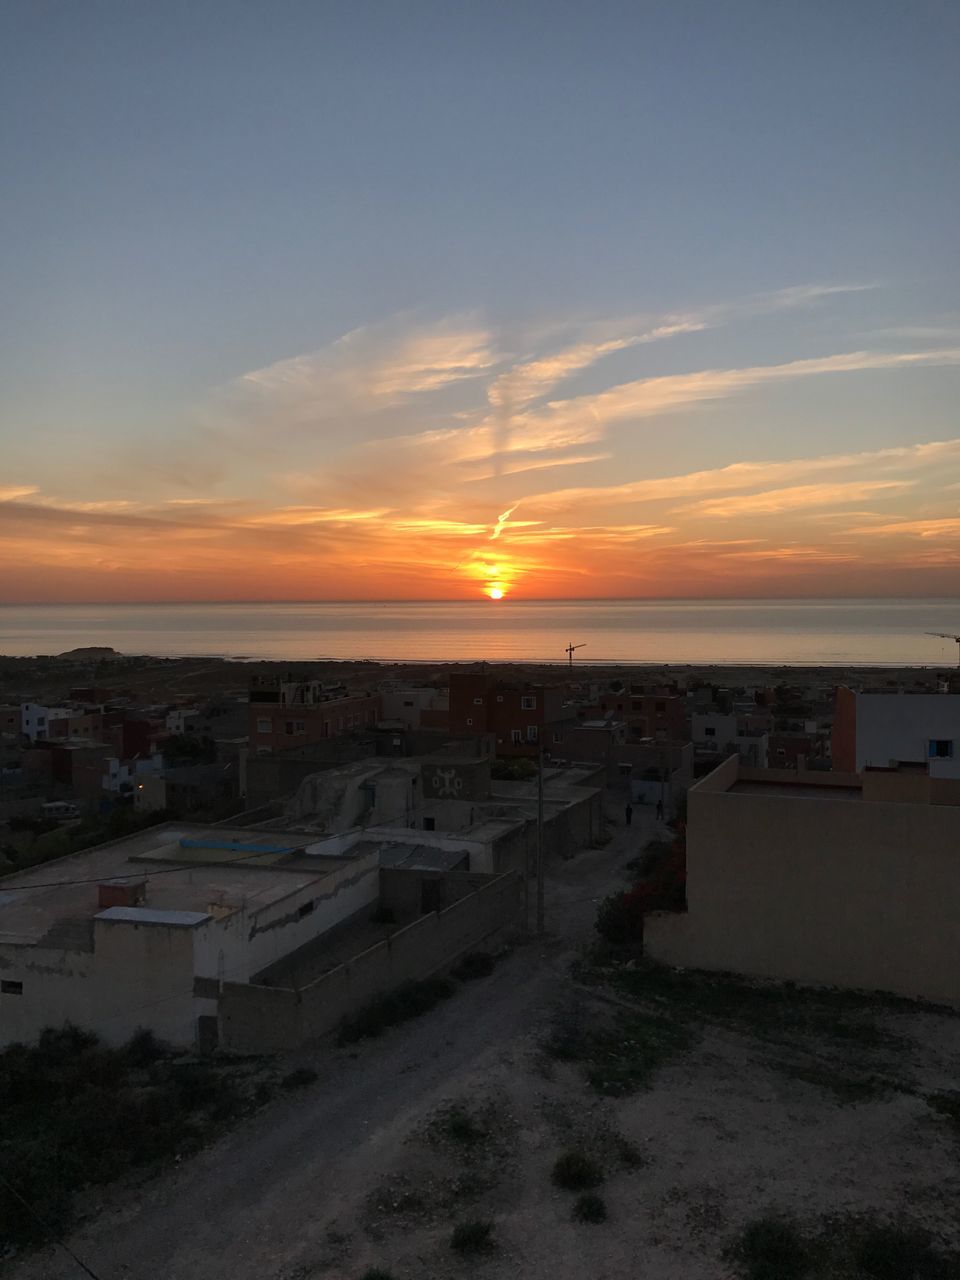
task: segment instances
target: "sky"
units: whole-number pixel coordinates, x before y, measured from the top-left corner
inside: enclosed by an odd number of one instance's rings
[[[0,26],[0,602],[956,595],[960,564],[960,9],[950,0],[803,0],[629,0],[204,0],[5,0]]]

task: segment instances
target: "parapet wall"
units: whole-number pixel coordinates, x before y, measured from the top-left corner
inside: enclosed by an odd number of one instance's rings
[[[406,981],[422,979],[447,969],[462,954],[518,926],[522,899],[521,878],[512,872],[494,878],[440,912],[428,914],[297,991],[281,988],[224,982],[219,999],[219,1044],[226,1051],[242,1053],[288,1052],[333,1030],[341,1021],[376,997]]]

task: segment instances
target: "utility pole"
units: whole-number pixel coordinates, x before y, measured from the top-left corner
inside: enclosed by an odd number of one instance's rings
[[[544,755],[542,738],[539,740],[538,797],[536,863],[537,879],[536,902],[536,929],[538,937],[544,934],[544,768]]]

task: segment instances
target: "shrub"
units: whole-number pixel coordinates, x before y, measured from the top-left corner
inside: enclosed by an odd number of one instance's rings
[[[929,1233],[919,1228],[896,1225],[872,1225],[865,1230],[855,1249],[855,1262],[860,1271],[873,1280],[902,1280],[906,1276],[912,1280],[938,1280],[954,1273],[943,1258],[933,1250]]]
[[[575,1220],[592,1223],[599,1223],[607,1220],[607,1210],[604,1200],[594,1193],[586,1193],[578,1197],[573,1210],[573,1216]]]
[[[796,1225],[788,1219],[773,1217],[764,1217],[748,1224],[735,1251],[743,1265],[748,1280],[800,1280],[809,1270],[811,1261],[808,1247]]]
[[[642,896],[634,891],[615,893],[603,900],[598,908],[595,928],[603,939],[612,944],[622,946],[641,946],[643,939],[644,900]]]
[[[566,1190],[584,1190],[599,1186],[603,1181],[603,1172],[598,1163],[580,1150],[569,1150],[558,1157],[554,1164],[551,1177],[554,1184]]]
[[[150,1029],[140,1028],[130,1039],[126,1047],[126,1054],[128,1062],[134,1067],[145,1067],[169,1055],[170,1049],[160,1041]]]
[[[318,1078],[318,1072],[311,1067],[301,1067],[292,1071],[282,1078],[280,1082],[281,1086],[286,1089],[295,1089],[305,1087],[315,1083]]]
[[[445,978],[433,978],[420,981],[408,982],[377,998],[358,1012],[353,1018],[345,1019],[340,1031],[339,1040],[341,1044],[354,1042],[360,1039],[379,1036],[388,1028],[418,1016],[434,1007],[440,1000],[450,997],[454,990],[453,984]]]
[[[455,1105],[446,1115],[442,1123],[443,1132],[453,1141],[463,1145],[475,1145],[485,1138],[486,1134],[466,1109]]]
[[[455,1250],[462,1253],[476,1253],[488,1251],[493,1247],[492,1233],[493,1229],[493,1223],[485,1220],[473,1220],[457,1224],[451,1236],[451,1247]]]
[[[492,955],[486,952],[469,952],[462,956],[451,972],[455,978],[462,981],[467,981],[484,977],[492,973],[495,966],[495,961]]]

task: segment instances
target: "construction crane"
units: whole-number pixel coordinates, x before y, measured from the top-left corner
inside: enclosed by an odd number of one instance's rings
[[[948,633],[941,633],[927,632],[926,634],[940,638],[953,640],[958,646],[958,665],[960,665],[960,634]]]
[[[586,645],[586,641],[582,643],[575,645],[571,643],[566,647],[565,652],[568,654],[570,667],[572,669],[574,651]]]

